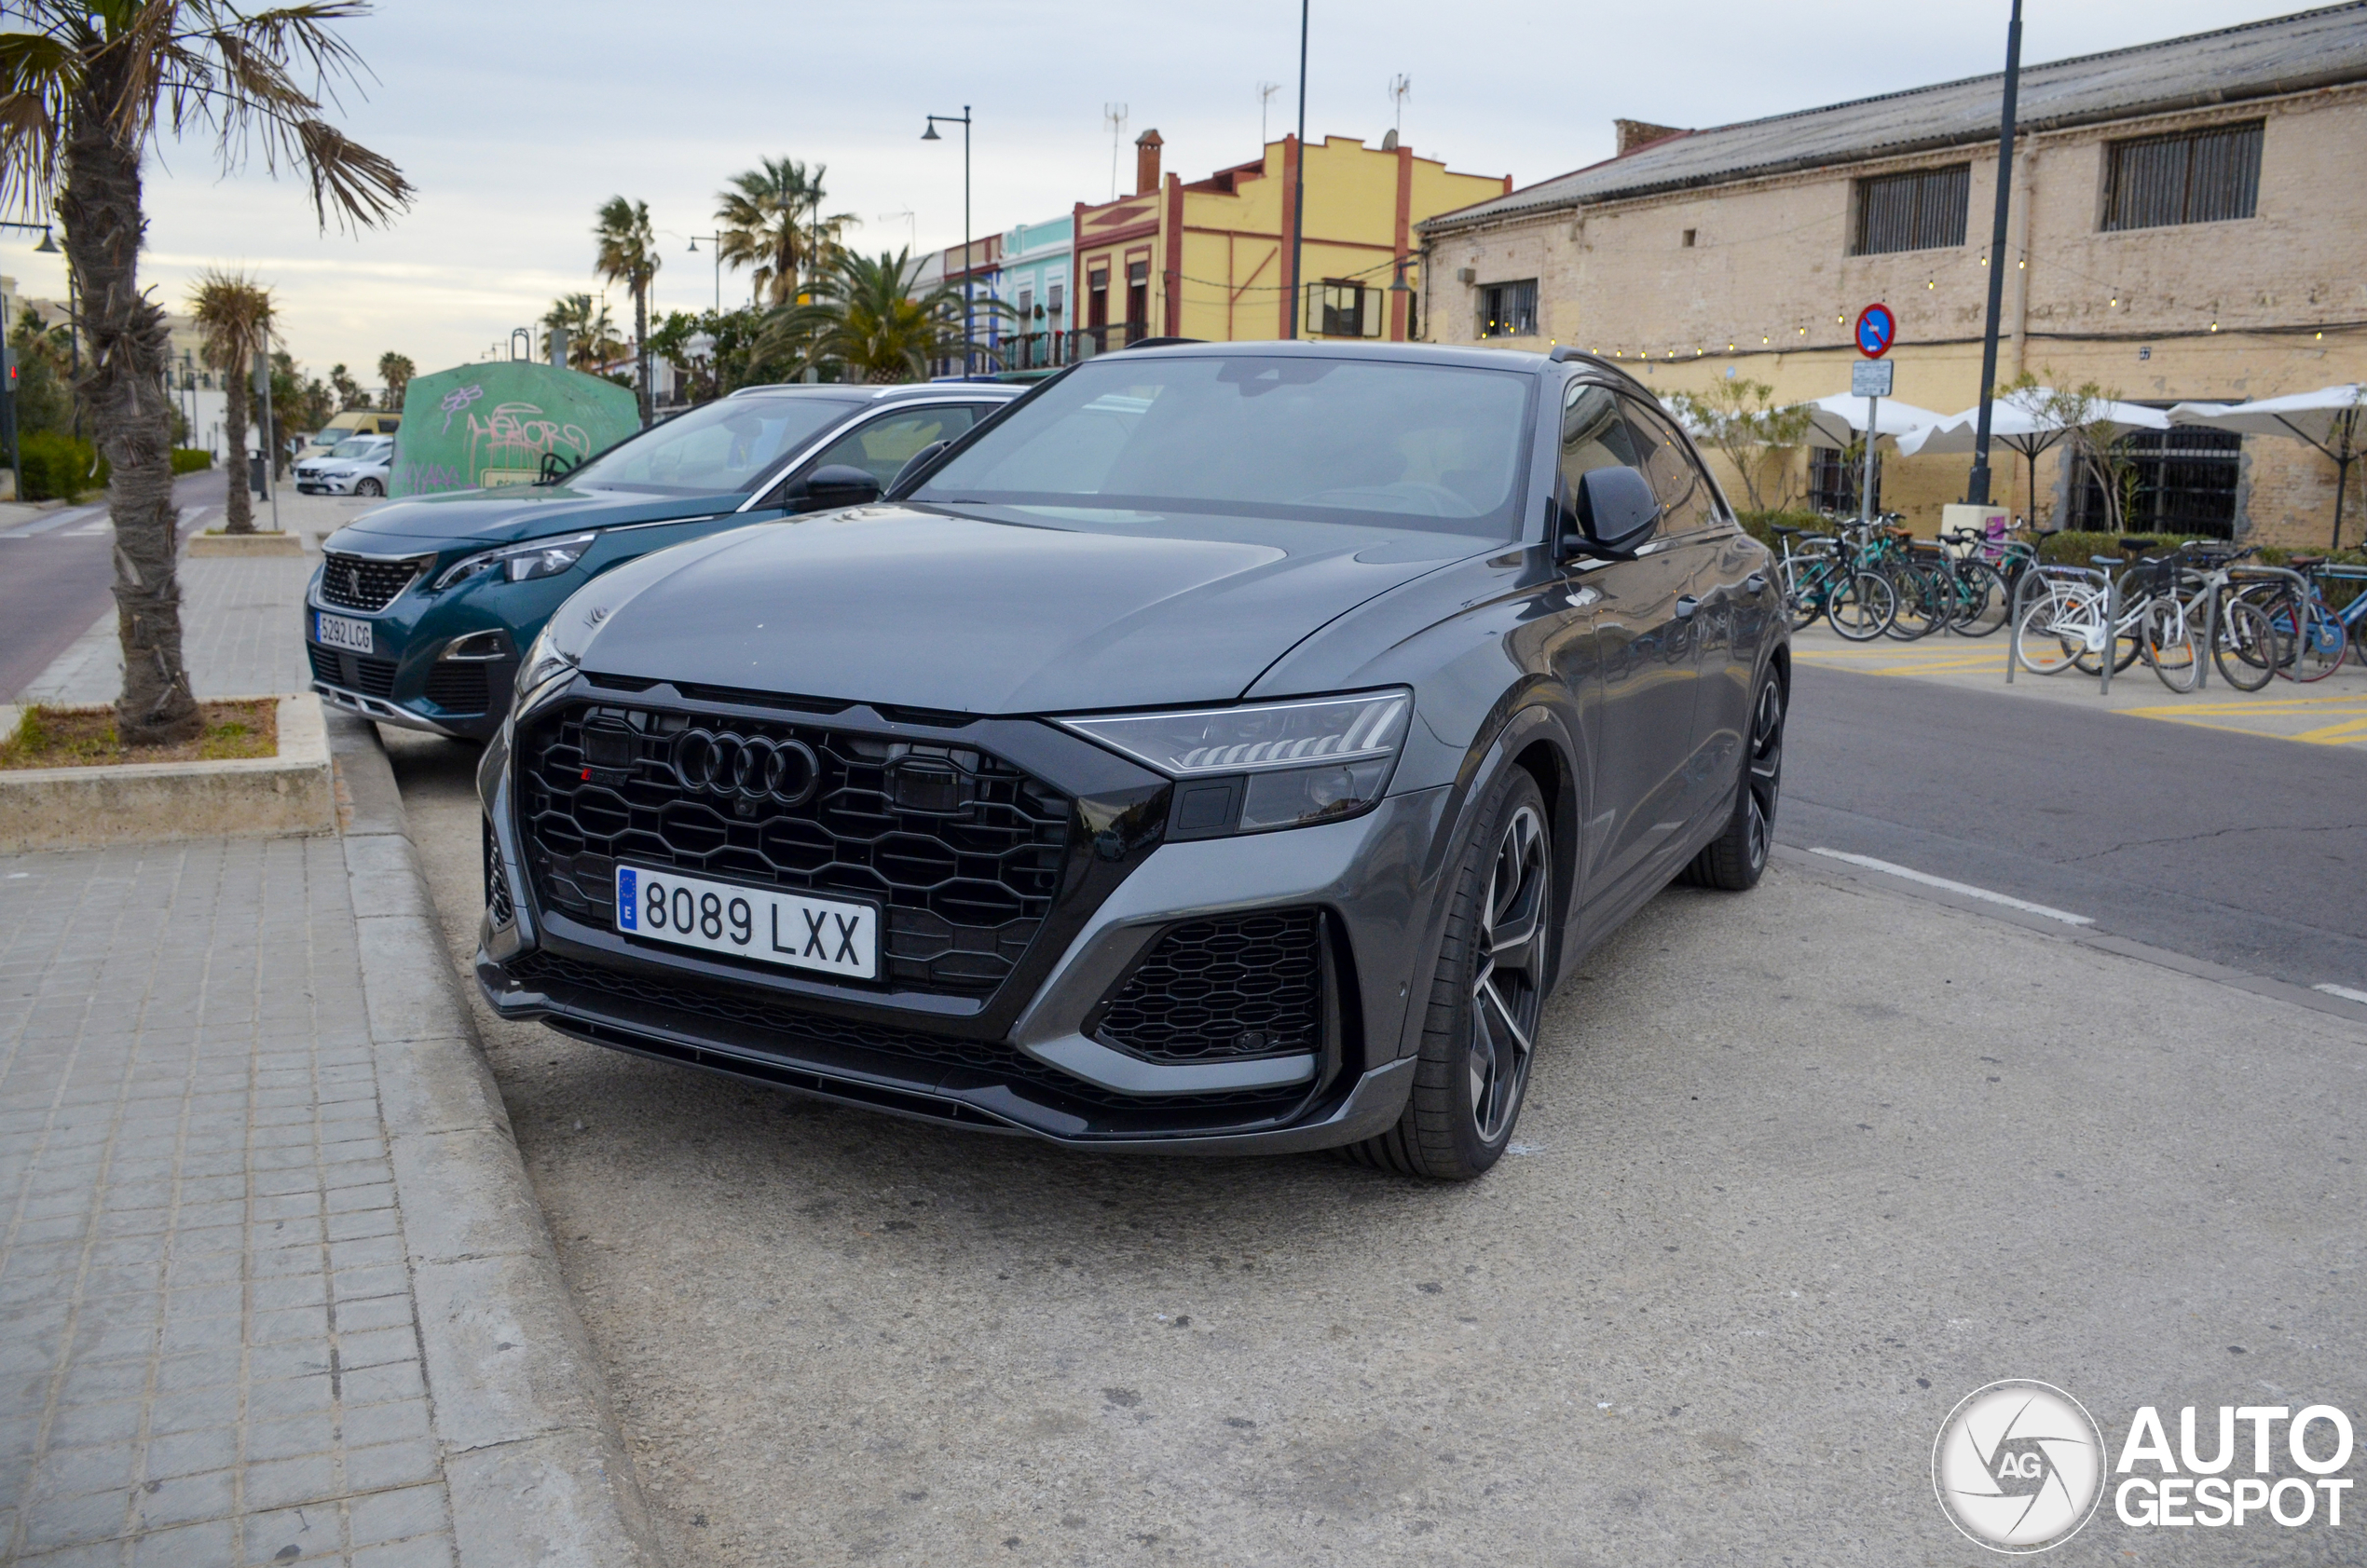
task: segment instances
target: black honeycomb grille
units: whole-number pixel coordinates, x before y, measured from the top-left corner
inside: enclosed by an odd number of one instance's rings
[[[611,928],[614,869],[619,860],[796,890],[876,900],[883,908],[882,980],[898,988],[970,997],[990,994],[1015,968],[1052,906],[1069,838],[1070,800],[1017,768],[978,751],[843,734],[808,724],[753,718],[711,718],[586,703],[571,704],[536,724],[522,743],[522,824],[537,893],[586,921]],[[674,767],[677,745],[692,730],[788,749],[793,743],[814,758],[811,791],[794,804],[717,786],[689,788]],[[586,755],[587,724],[595,754]]]
[[[1189,1063],[1320,1051],[1323,1042],[1322,914],[1305,907],[1197,921],[1174,927],[1162,935],[1131,974],[1090,1030],[1096,1038],[1156,1063]]]
[[[515,918],[508,879],[501,866],[498,846],[490,824],[481,820],[486,891],[488,911],[497,929],[509,926]]]
[[[383,608],[421,574],[428,563],[420,560],[375,561],[346,553],[326,552],[319,593],[323,602],[347,609],[374,612]]]

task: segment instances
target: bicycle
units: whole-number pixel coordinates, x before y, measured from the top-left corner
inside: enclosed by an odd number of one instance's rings
[[[2297,556],[2289,561],[2288,569],[2299,575],[2306,588],[2298,588],[2291,579],[2263,579],[2248,584],[2241,592],[2268,612],[2281,638],[2288,644],[2287,656],[2276,670],[2279,676],[2305,683],[2322,679],[2341,665],[2346,653],[2367,665],[2367,568],[2334,563],[2323,556]],[[2331,605],[2325,590],[2329,584],[2350,584],[2352,593],[2339,611]]]
[[[2053,675],[2073,667],[2100,675],[2107,657],[2117,674],[2142,657],[2168,689],[2181,693],[2198,687],[2203,674],[2202,636],[2190,613],[2193,593],[2181,595],[2185,575],[2182,557],[2176,552],[2129,563],[2119,557],[2091,555],[2091,567],[2038,567],[2049,579],[2046,590],[2031,599],[2016,623],[2012,653],[2018,665],[2037,675]],[[2223,629],[2247,641],[2260,634],[2265,616],[2255,607],[2230,598]],[[2268,677],[2264,672],[2257,685],[2247,685],[2231,675],[2226,677],[2241,689],[2258,689]],[[2211,652],[2225,675],[2228,664],[2215,638]]]
[[[1778,525],[1773,529],[1783,549],[1776,568],[1792,630],[1804,630],[1822,615],[1843,639],[1864,643],[1882,635],[1895,612],[1895,595],[1891,584],[1878,574],[1855,568],[1856,552],[1840,538],[1809,535],[1803,529]],[[1804,547],[1796,552],[1792,544],[1797,537]]]

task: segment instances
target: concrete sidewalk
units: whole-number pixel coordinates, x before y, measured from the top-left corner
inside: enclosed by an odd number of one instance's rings
[[[50,1564],[508,1564],[652,1563],[636,1482],[441,942],[401,800],[374,729],[332,716],[343,827],[336,838],[205,841],[0,858],[0,1561]],[[310,561],[185,562],[191,673],[199,693],[304,689],[297,607]],[[115,674],[79,644],[34,687],[53,701],[106,701]]]

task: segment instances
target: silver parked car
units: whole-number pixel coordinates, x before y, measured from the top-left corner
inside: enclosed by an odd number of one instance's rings
[[[296,484],[299,493],[375,497],[385,495],[394,452],[394,437],[369,435],[343,440],[322,456],[300,461],[294,467]]]

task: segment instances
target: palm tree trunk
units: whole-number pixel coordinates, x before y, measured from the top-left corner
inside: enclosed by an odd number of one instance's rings
[[[648,347],[647,276],[639,276],[635,281],[636,376],[640,420],[646,429],[653,418],[653,404],[650,382],[650,364]]]
[[[228,452],[224,531],[227,534],[250,534],[253,532],[253,498],[246,447],[249,419],[250,386],[246,377],[234,373],[225,373],[226,403],[224,424]]]
[[[184,664],[176,566],[178,517],[170,462],[169,404],[163,387],[170,341],[163,311],[138,291],[135,263],[144,230],[139,150],[119,143],[112,106],[122,101],[129,49],[114,49],[93,57],[73,100],[64,183],[58,205],[68,257],[79,287],[81,330],[89,348],[80,383],[101,449],[112,466],[109,501],[116,540],[114,586],[125,676],[116,714],[118,737],[129,745],[168,744],[193,739],[202,727]]]

